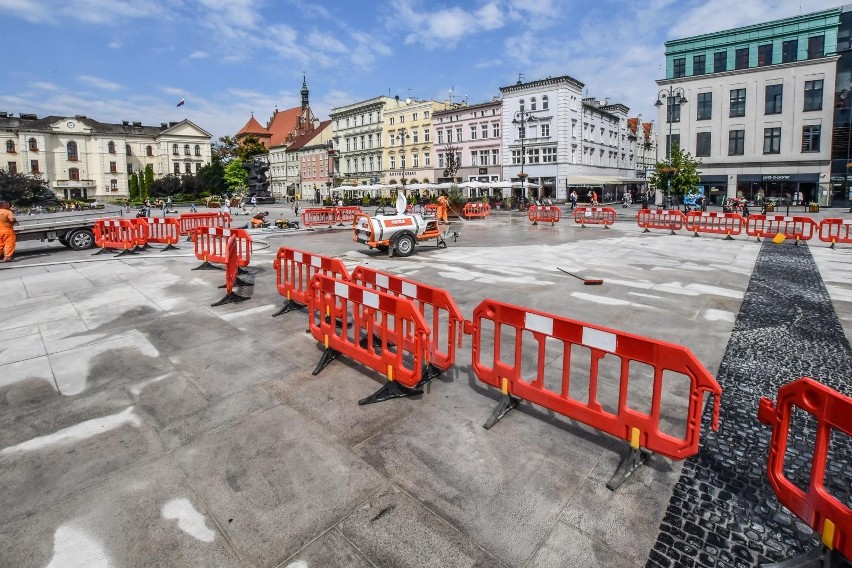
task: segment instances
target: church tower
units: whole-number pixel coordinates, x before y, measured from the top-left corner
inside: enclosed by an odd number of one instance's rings
[[[305,75],[303,75],[303,84],[300,92],[301,94],[301,107],[304,111],[309,105],[309,91],[307,86],[306,81]]]

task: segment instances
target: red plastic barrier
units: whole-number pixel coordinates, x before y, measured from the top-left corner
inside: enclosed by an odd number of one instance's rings
[[[732,235],[741,235],[746,220],[738,213],[726,213],[712,212],[690,211],[686,217],[686,228],[697,236],[701,233],[723,234],[727,235],[727,239],[732,239]]]
[[[598,224],[602,225],[606,228],[614,223],[616,219],[616,211],[608,207],[577,207],[574,211],[574,221],[584,227],[588,224]]]
[[[100,219],[95,222],[93,229],[96,244],[101,250],[94,254],[100,254],[109,249],[121,249],[120,255],[135,254],[135,248],[145,242],[143,238],[148,234],[140,229],[136,220],[128,219]]]
[[[429,216],[436,216],[437,214],[438,205],[430,203],[431,204],[426,204],[424,207],[424,215]]]
[[[539,222],[555,224],[559,222],[561,218],[561,209],[557,206],[550,205],[546,206],[533,205],[528,208],[528,219],[533,222],[533,225],[537,225]]]
[[[818,225],[811,217],[753,214],[746,219],[746,232],[748,236],[755,236],[758,240],[762,237],[767,238],[773,238],[780,233],[787,238],[792,238],[796,240],[810,240],[817,231]]]
[[[637,225],[645,230],[642,232],[650,232],[650,229],[669,229],[673,235],[675,231],[682,229],[686,221],[686,218],[683,213],[677,210],[649,209],[640,209],[637,215]]]
[[[614,490],[641,462],[642,448],[679,460],[698,453],[704,392],[714,394],[713,428],[717,429],[721,388],[715,379],[687,348],[488,299],[475,308],[471,324],[473,336],[472,367],[479,380],[502,390],[505,397],[485,427],[490,427],[521,398],[630,442],[632,450],[608,486]],[[664,372],[678,374],[689,381],[688,407],[683,436],[665,432],[660,425],[671,409],[662,410]],[[636,410],[637,401],[628,396],[631,379],[641,375],[651,382],[651,398],[647,412]],[[604,408],[598,398],[599,388],[612,385],[619,390],[617,408]],[[559,369],[559,386],[554,391],[544,383],[549,370]],[[569,390],[584,392],[588,385],[586,400],[570,396]],[[572,377],[572,367],[590,373],[579,377]],[[579,357],[580,347],[588,348],[589,358]],[[513,344],[501,345],[513,330]],[[603,362],[607,371],[602,385],[600,367]],[[485,322],[489,330],[493,329],[493,337],[483,333]],[[524,369],[531,359],[535,370]],[[573,385],[580,379],[579,387]]]
[[[227,238],[225,245],[225,277],[226,283],[222,287],[226,288],[226,296],[210,306],[217,306],[229,303],[241,302],[247,300],[248,298],[237,294],[232,290],[237,283],[244,285],[249,285],[241,281],[238,276],[239,264],[240,266],[239,242],[238,235],[234,234],[230,234]]]
[[[282,309],[278,312],[274,316],[307,306],[308,302],[308,290],[311,279],[317,273],[343,280],[350,280],[350,274],[340,259],[306,252],[286,247],[280,247],[273,263],[276,272],[278,293],[288,300]]]
[[[848,244],[852,244],[852,219],[826,218],[819,223],[819,239],[824,242],[830,242],[833,249],[836,243]]]
[[[164,244],[168,245],[162,250],[169,250],[179,248],[174,246],[179,240],[180,236],[180,223],[178,219],[170,217],[164,218],[145,218],[148,232],[147,243]]]
[[[197,213],[181,213],[178,218],[180,230],[179,233],[182,236],[187,236],[189,241],[193,236],[196,227],[220,227],[227,228],[231,226],[232,219],[230,213],[221,212]]]
[[[430,331],[422,315],[411,300],[316,273],[310,282],[309,305],[309,329],[315,339],[324,343],[325,351],[313,374],[317,374],[338,355],[342,354],[386,376],[389,380],[378,392],[358,402],[364,404],[421,393],[422,373]]]
[[[455,363],[456,343],[461,347],[463,319],[461,312],[450,294],[445,290],[407,279],[403,277],[358,265],[351,275],[351,281],[368,289],[373,289],[412,300],[426,321],[430,322],[431,336],[428,362],[431,366],[429,372],[433,377],[452,367]]]
[[[463,210],[463,216],[468,219],[475,218],[487,218],[490,214],[491,209],[490,204],[478,202],[472,202],[465,204]]]
[[[833,435],[852,436],[852,398],[843,395],[805,376],[778,389],[777,406],[765,397],[760,400],[758,415],[759,421],[773,427],[767,467],[767,476],[780,502],[821,535],[823,545],[830,550],[837,550],[848,559],[852,558],[852,510],[840,500],[829,493],[824,484],[829,447]],[[791,420],[794,407],[814,417],[817,426],[807,490],[802,490],[784,475],[784,465]]]
[[[251,258],[252,240],[246,229],[234,229],[218,227],[196,227],[193,234],[195,256],[204,263],[193,270],[220,269],[210,263],[226,263],[228,259],[227,242],[231,236],[235,236],[236,246],[236,261],[239,267],[248,266]]]
[[[343,226],[345,224],[351,224],[355,221],[355,216],[362,213],[362,208],[359,206],[342,206],[334,208],[334,214],[339,226]]]
[[[302,226],[307,227],[311,227],[323,225],[326,226],[332,226],[336,221],[335,208],[308,208],[303,211],[301,216],[302,220]]]

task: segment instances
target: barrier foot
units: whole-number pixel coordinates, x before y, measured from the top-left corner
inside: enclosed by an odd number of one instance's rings
[[[799,240],[800,239],[796,238],[794,246],[798,247],[799,245]]]
[[[213,306],[218,306],[231,303],[236,303],[244,301],[250,299],[247,297],[238,295],[234,292],[230,292],[224,297],[220,300],[210,305]]]
[[[213,264],[205,260],[202,264],[195,268],[190,270],[224,270],[224,268]]]
[[[833,239],[829,248],[831,249],[835,249],[835,242]],[[99,253],[94,253],[97,254]]]
[[[698,232],[696,230],[693,235],[693,238],[699,237],[700,236]]]
[[[646,233],[650,232],[650,229],[647,227],[645,227],[644,231],[641,232]]]
[[[358,401],[358,405],[364,405],[376,403],[392,399],[411,396],[424,393],[422,389],[418,387],[412,388],[407,387],[400,384],[396,381],[387,381],[381,388],[371,395]]]
[[[248,274],[249,272],[249,271],[242,267],[237,267],[237,274]]]
[[[631,448],[629,452],[623,457],[616,471],[607,484],[607,488],[613,491],[617,490],[623,482],[635,472],[640,466],[644,464],[651,455],[654,455],[650,451],[639,448]]]
[[[92,256],[99,255],[104,253],[108,250],[106,248],[102,248],[97,252],[93,253]]]
[[[535,221],[531,224],[534,226],[538,225],[537,221]]]
[[[729,232],[724,240],[734,240],[731,234]]]
[[[603,229],[604,227],[604,230],[606,230],[610,228],[606,225],[604,225]]]
[[[490,429],[512,409],[518,405],[522,400],[507,394],[504,394],[501,398],[497,406],[494,410],[491,415],[483,426],[486,429]]]
[[[180,247],[177,247],[170,243],[168,245],[162,249],[161,248],[161,252],[165,251],[174,250],[180,250]]]
[[[829,550],[823,545],[808,552],[792,558],[776,563],[768,563],[760,564],[760,568],[848,568],[852,567],[852,562],[846,559],[836,550]]]
[[[247,287],[254,286],[254,283],[245,281],[238,277],[236,277],[234,281],[234,285],[237,286],[243,286]],[[225,284],[218,286],[218,288],[225,288],[228,286]]]
[[[428,383],[428,382],[444,373],[444,370],[438,367],[431,363],[427,363],[429,364],[425,364],[421,376],[423,377],[420,382],[416,385],[416,389],[422,387]]]
[[[368,349],[370,344],[369,335],[364,334],[359,341],[359,346],[363,349]],[[372,336],[372,348],[377,349],[381,349],[382,345],[382,341],[380,337],[374,334]],[[387,346],[393,353],[395,350],[395,345],[389,342]],[[338,319],[335,325],[339,328],[342,328],[342,321]],[[351,327],[352,323],[350,321],[346,327]],[[330,319],[327,318],[326,323],[330,323]]]
[[[277,312],[271,315],[275,317],[282,315],[291,311],[294,311],[306,307],[305,305],[301,304],[290,299],[289,298],[282,308]]]
[[[676,231],[673,229],[671,229],[670,235],[676,235]]]
[[[332,361],[340,354],[340,352],[330,348],[326,347],[322,354],[321,358],[316,367],[312,373],[314,376],[318,374]]]
[[[114,256],[117,257],[128,255],[135,255],[139,254],[139,252],[133,249],[125,249]]]

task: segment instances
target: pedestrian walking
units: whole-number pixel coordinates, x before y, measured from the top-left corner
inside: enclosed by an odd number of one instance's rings
[[[197,210],[196,206],[194,202],[193,201],[190,205],[189,211],[195,213],[193,212],[197,212]]]
[[[576,190],[572,190],[569,197],[571,205],[571,210],[575,209],[577,203],[578,197]]]
[[[172,201],[171,196],[167,196],[164,213],[164,214],[170,212],[172,208]]]
[[[10,202],[6,201],[0,201],[0,248],[2,248],[3,262],[12,262],[16,246],[16,236],[14,230],[14,225],[18,223],[11,209]]]
[[[256,195],[252,195],[250,199],[251,209],[250,207],[249,213],[256,213],[257,211],[257,199]]]
[[[150,199],[146,198],[144,202],[145,216],[150,218],[152,205]]]

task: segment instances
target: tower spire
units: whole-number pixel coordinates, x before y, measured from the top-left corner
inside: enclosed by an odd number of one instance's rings
[[[302,87],[300,92],[301,94],[301,106],[302,110],[306,109],[309,105],[309,91],[306,82],[306,76],[303,71],[303,82]]]

